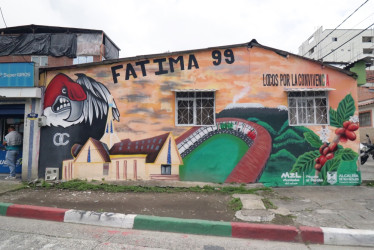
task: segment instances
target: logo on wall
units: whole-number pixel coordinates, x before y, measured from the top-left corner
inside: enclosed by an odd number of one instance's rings
[[[53,138],[53,142],[55,146],[64,146],[68,144],[69,142],[69,141],[67,138],[66,140],[64,139],[65,137],[69,138],[71,136],[67,133],[56,133]]]
[[[58,74],[52,79],[45,92],[44,113],[47,118],[46,122],[47,126],[61,126],[65,128],[83,122],[87,122],[91,125],[95,117],[101,119],[107,114],[109,105],[111,105],[114,119],[118,121],[120,115],[115,103],[108,89],[102,84],[89,77],[84,74],[76,74],[78,78],[77,78],[76,82],[64,74]]]
[[[327,182],[332,185],[335,185],[333,184],[337,183],[337,171],[328,171],[327,174]]]
[[[36,120],[38,118],[38,114],[37,114],[33,112],[32,112],[28,114],[27,115],[27,119],[32,120]]]

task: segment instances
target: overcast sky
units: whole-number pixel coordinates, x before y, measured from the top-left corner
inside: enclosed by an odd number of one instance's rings
[[[261,44],[297,54],[299,46],[321,25],[325,29],[334,28],[338,25],[366,0],[315,0],[311,1],[291,0],[143,0],[0,0],[0,5],[7,27],[33,24],[55,26],[95,29],[103,30],[121,50],[120,57],[160,53],[242,43],[255,39]],[[370,0],[340,28],[365,28],[374,22],[374,0]],[[4,22],[0,18],[0,27],[5,27]]]

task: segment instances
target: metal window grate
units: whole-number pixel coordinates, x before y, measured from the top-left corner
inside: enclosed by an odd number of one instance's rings
[[[289,113],[288,111],[290,125],[326,125],[329,123],[328,110],[328,100],[326,91],[311,91],[307,92],[288,92],[288,97]]]
[[[183,91],[181,92],[176,92],[176,125],[186,125],[190,126],[195,125],[215,125],[215,91]]]

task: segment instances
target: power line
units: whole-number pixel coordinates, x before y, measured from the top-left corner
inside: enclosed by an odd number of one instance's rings
[[[349,33],[352,33],[356,30],[351,30],[353,29],[365,21],[370,18],[374,15],[374,12],[369,15],[369,16],[365,18],[361,21],[352,27],[352,29],[348,30],[343,34],[341,36],[337,37],[338,39],[338,40]],[[352,53],[349,53],[352,55],[348,56],[351,58],[347,61],[353,61],[360,56],[364,52],[358,52],[354,53],[354,48],[350,48],[352,49]],[[339,53],[335,56],[337,56],[335,60],[338,61],[339,61],[339,59],[347,55],[347,53]],[[330,42],[329,44],[323,46],[326,48],[327,47],[330,47],[328,46],[334,42]],[[371,33],[374,34],[374,28]],[[371,49],[374,45],[370,47]],[[350,51],[350,49],[347,50]],[[323,54],[322,52],[321,54]],[[347,38],[348,40],[348,37]]]
[[[358,59],[362,54],[363,56],[363,51],[359,51],[356,53],[353,52],[355,48],[348,48],[348,52],[350,52],[351,53],[344,52],[344,53],[342,52],[335,54],[334,59],[332,59],[330,60],[338,61],[341,59],[339,58],[347,57],[347,54],[350,54],[349,57],[350,58],[345,60],[348,62],[356,61],[355,60],[356,57]],[[373,46],[367,47],[365,47],[365,49],[369,49],[374,47],[374,44]],[[339,35],[338,39],[346,34],[347,34],[347,32],[340,36]],[[332,49],[329,51],[335,52],[337,48],[336,49]],[[350,33],[352,33],[352,30],[349,30]],[[353,49],[352,53],[351,50],[351,49]],[[325,46],[328,47],[328,45]],[[323,54],[322,52],[321,54]],[[348,40],[348,37],[347,38]]]
[[[7,28],[7,25],[4,18],[1,7],[0,6],[0,10],[2,18],[6,28]]]
[[[338,28],[347,20],[364,5],[370,0],[367,0],[362,4],[352,13],[345,19],[335,28],[327,35],[314,46],[315,47],[316,47],[323,41],[332,33]],[[307,52],[302,56],[304,56],[309,52]]]
[[[347,41],[336,48],[329,53],[317,60],[321,60],[332,53],[336,50],[338,49],[353,39],[368,29],[372,26],[374,25],[374,23],[373,23],[370,25],[365,29],[364,29],[356,35],[351,38],[352,39],[347,40]]]
[[[356,57],[357,59],[362,55],[364,55],[363,50],[356,50],[356,48],[352,45],[351,45],[347,52],[341,53],[337,53],[334,58],[336,58],[335,60],[339,61],[342,58],[347,57],[350,59],[345,59],[349,62],[351,62],[355,61]],[[369,49],[374,47],[374,44],[373,46],[368,47],[364,47],[361,49]]]
[[[352,33],[354,31],[353,29],[365,21],[370,18],[374,15],[374,12],[372,13],[361,21],[355,25],[350,29],[349,29],[341,35],[336,38],[339,40],[343,37],[347,35],[348,37],[348,33]],[[325,50],[328,46],[335,42],[331,41],[328,44],[324,45]],[[343,56],[343,54],[339,54],[341,55],[337,57],[336,61]],[[322,55],[323,53],[323,48],[319,51]],[[317,56],[319,54],[318,52]]]

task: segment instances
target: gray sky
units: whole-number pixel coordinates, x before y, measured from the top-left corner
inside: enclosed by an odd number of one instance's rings
[[[127,57],[132,56],[176,51],[242,43],[255,39],[261,44],[297,54],[299,46],[321,25],[326,29],[336,27],[358,7],[366,0],[315,0],[311,1],[293,0],[147,0],[11,0],[0,0],[0,4],[6,23],[8,27],[33,24],[55,26],[95,29],[103,30],[121,49],[119,57]],[[374,1],[370,0],[363,7],[344,24],[340,28],[356,29],[365,28],[374,22]],[[0,18],[0,27],[5,27],[4,23]]]

